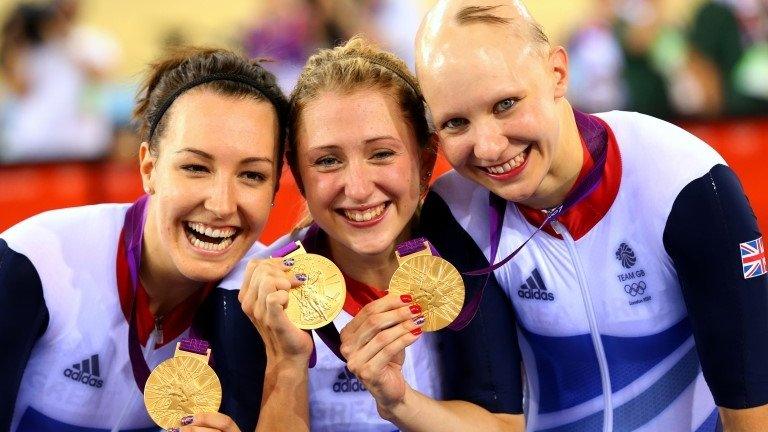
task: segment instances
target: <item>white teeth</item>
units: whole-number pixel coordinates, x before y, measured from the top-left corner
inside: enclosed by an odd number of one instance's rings
[[[345,209],[344,212],[345,216],[350,220],[358,222],[363,222],[372,220],[380,216],[385,210],[386,204],[382,204],[374,208],[368,209],[364,211],[360,211],[350,210]]]
[[[485,170],[493,174],[505,174],[518,167],[525,161],[525,150],[509,161],[497,166],[485,167]]]
[[[188,233],[187,237],[191,244],[198,248],[210,251],[220,251],[225,249],[233,243],[233,239],[227,238],[218,244],[210,243],[202,241],[189,234]]]
[[[188,227],[194,231],[201,234],[205,235],[209,237],[218,238],[225,238],[233,236],[236,232],[236,229],[232,227],[224,228],[214,228],[210,227],[198,222],[188,222]]]

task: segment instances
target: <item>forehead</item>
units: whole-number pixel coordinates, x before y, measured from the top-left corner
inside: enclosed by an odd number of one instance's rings
[[[195,146],[202,148],[214,148],[221,145],[238,146],[245,150],[256,152],[272,151],[277,139],[278,131],[277,118],[274,108],[269,102],[246,97],[238,97],[220,94],[204,88],[202,89],[193,89],[179,97],[166,115],[170,115],[168,126],[166,130],[163,145]]]
[[[429,56],[418,67],[418,77],[423,91],[432,112],[436,116],[441,112],[454,109],[473,100],[478,99],[491,101],[498,97],[509,97],[511,91],[520,92],[533,85],[536,80],[544,78],[541,57],[535,54],[535,47],[527,40],[502,27],[479,24],[458,27],[450,34],[445,35],[435,42]]]
[[[309,148],[332,145],[354,145],[373,138],[384,136],[391,136],[403,141],[409,139],[415,140],[411,126],[406,120],[395,98],[390,91],[379,89],[361,89],[348,93],[341,93],[329,91],[322,92],[305,106],[302,112],[299,134],[299,140],[302,147]]]

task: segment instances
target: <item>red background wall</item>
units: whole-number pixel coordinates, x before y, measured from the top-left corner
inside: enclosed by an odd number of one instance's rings
[[[104,202],[131,202],[142,193],[137,164],[123,164],[107,162],[90,163],[61,163],[36,165],[0,166],[0,233],[21,220],[45,210]],[[768,160],[768,119],[747,119],[738,121],[702,122],[682,124],[685,128],[712,145],[738,174],[757,216],[764,234],[768,231],[768,192],[765,177]],[[287,169],[282,178],[279,192],[267,226],[261,240],[267,244],[290,230],[303,213],[304,204]],[[441,157],[435,171],[437,176],[450,168]]]

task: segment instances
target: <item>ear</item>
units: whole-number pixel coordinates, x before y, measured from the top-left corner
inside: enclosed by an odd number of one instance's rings
[[[149,143],[143,141],[139,150],[140,173],[141,173],[143,188],[147,194],[154,194],[154,181],[153,177],[154,169],[156,164],[157,158],[151,154],[149,147]]]
[[[564,47],[558,46],[551,50],[549,60],[551,69],[553,73],[555,88],[555,97],[560,98],[565,97],[568,89],[568,81],[569,77],[568,64],[568,54]]]

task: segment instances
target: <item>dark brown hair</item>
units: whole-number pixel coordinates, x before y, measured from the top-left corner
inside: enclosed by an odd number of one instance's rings
[[[281,171],[284,149],[287,114],[287,99],[277,84],[274,75],[263,68],[258,60],[250,60],[225,49],[185,47],[174,50],[151,65],[138,94],[137,101],[133,116],[139,127],[141,138],[149,143],[150,152],[158,154],[158,144],[162,137],[170,116],[165,110],[170,105],[171,112],[173,100],[185,90],[194,87],[201,87],[222,95],[263,100],[272,104],[275,110],[278,121],[278,138],[276,153],[277,175]],[[226,79],[227,75],[237,79]],[[211,81],[208,77],[217,77]]]

